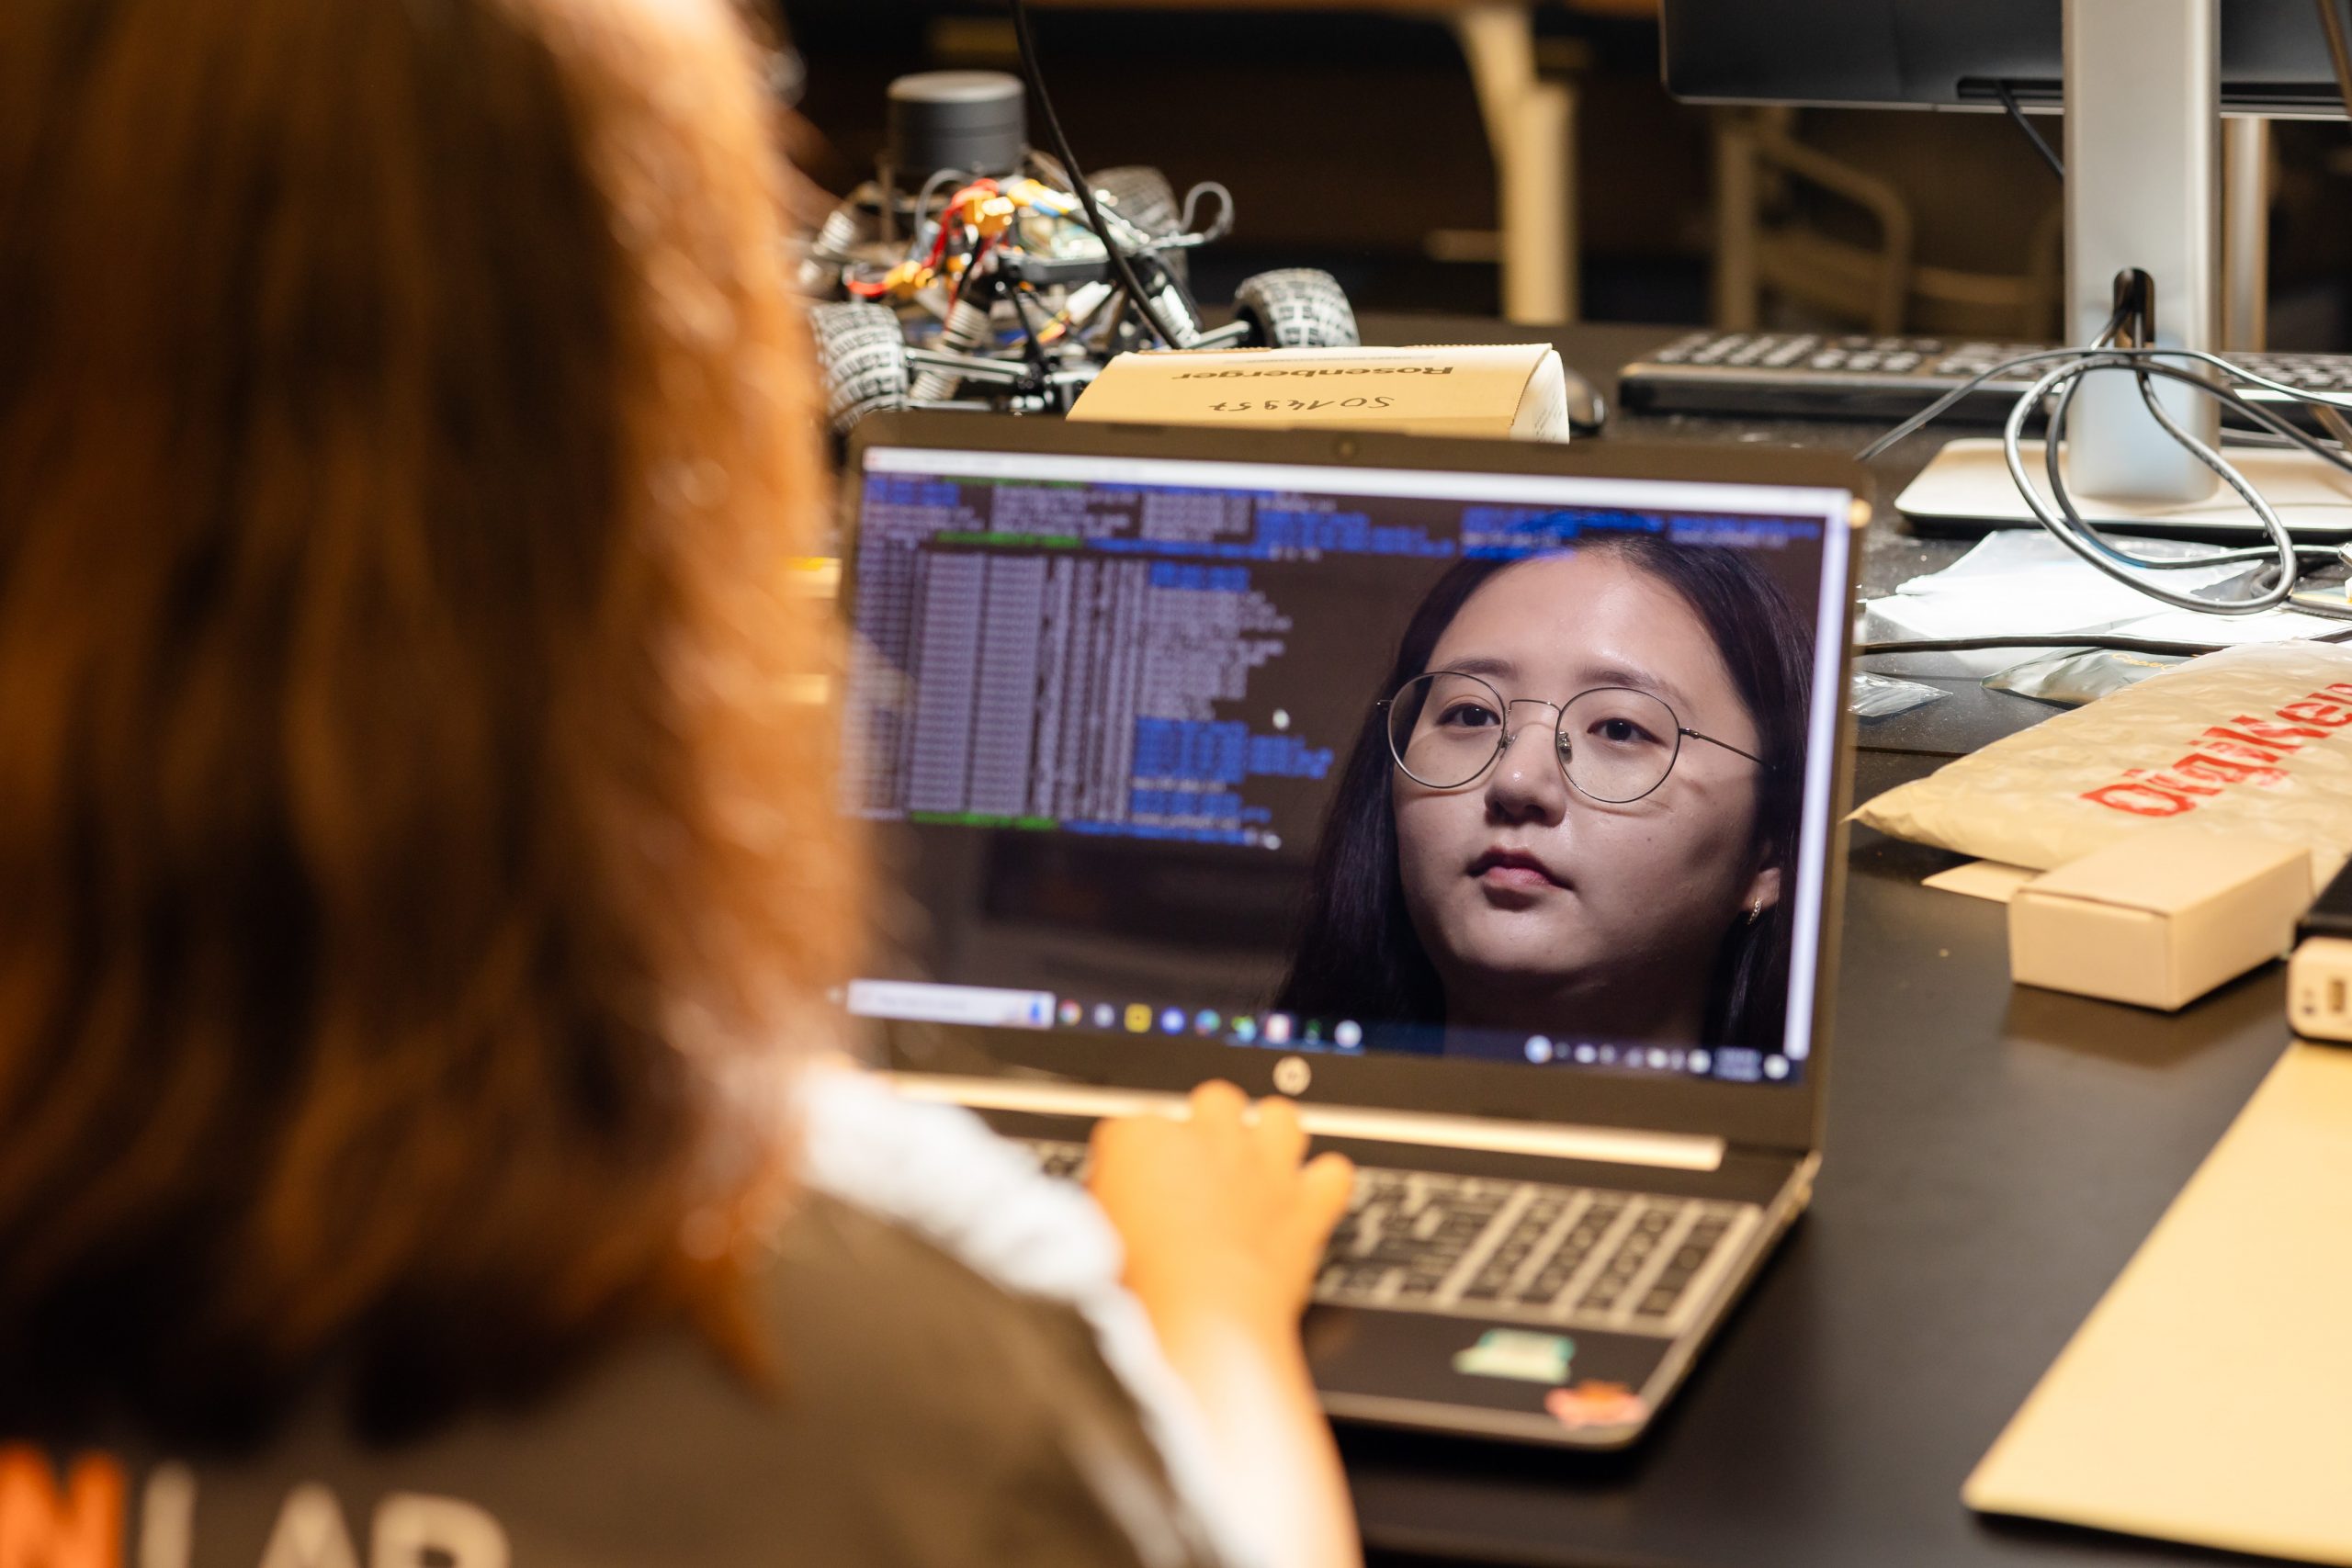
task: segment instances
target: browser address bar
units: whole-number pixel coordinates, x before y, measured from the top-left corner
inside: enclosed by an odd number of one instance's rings
[[[1055,998],[1047,992],[903,981],[855,980],[848,987],[847,1010],[860,1017],[982,1027],[1046,1029],[1051,1027]]]

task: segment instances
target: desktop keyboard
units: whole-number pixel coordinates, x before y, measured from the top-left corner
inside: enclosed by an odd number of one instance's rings
[[[1335,1230],[1313,1291],[1316,1302],[1670,1337],[1688,1327],[1746,1249],[1763,1216],[1755,1204],[1440,1173],[1360,1168],[1350,1209]],[[1077,1177],[1088,1150],[1079,1143],[1024,1140],[1048,1175]]]
[[[1623,368],[1619,400],[1628,409],[1722,415],[1834,418],[1861,423],[1898,423],[1996,363],[2049,346],[1916,337],[1695,332]],[[2352,393],[2352,355],[2233,352],[2224,356],[2245,368],[2302,390]],[[2039,374],[2022,367],[1975,388],[1943,416],[1956,423],[2000,423]],[[2240,389],[2247,400],[2267,403],[2308,430],[2322,430],[2308,406],[2266,389]]]

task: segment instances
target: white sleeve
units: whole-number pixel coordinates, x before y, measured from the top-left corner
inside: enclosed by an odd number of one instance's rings
[[[904,1226],[1008,1292],[1069,1305],[1090,1326],[1103,1361],[1131,1397],[1175,1491],[1229,1568],[1270,1568],[1272,1552],[1227,1494],[1202,1414],[1167,1360],[1140,1303],[1121,1284],[1124,1258],[1120,1239],[1102,1211],[1078,1183],[1046,1177],[1030,1158],[962,1108],[902,1099],[872,1076],[837,1067],[813,1067],[803,1075],[798,1095],[802,1178],[810,1187]]]

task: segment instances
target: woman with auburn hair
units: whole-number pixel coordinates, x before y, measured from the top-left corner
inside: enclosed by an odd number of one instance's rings
[[[1295,1113],[1209,1086],[1188,1120],[1113,1124],[1097,1135],[1094,1202],[1044,1179],[961,1115],[902,1106],[847,1075],[803,1067],[836,1028],[822,997],[854,964],[863,863],[831,811],[838,627],[793,570],[818,545],[822,480],[803,332],[779,272],[780,182],[752,48],[720,0],[18,0],[0,11],[0,1538],[56,1564],[443,1562],[1344,1562],[1355,1555],[1343,1491],[1295,1339],[1310,1268],[1349,1186],[1343,1162],[1306,1165]]]

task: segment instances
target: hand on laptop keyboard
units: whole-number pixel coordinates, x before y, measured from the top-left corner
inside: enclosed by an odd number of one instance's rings
[[[1354,1172],[1345,1213],[1331,1230],[1311,1291],[1315,1302],[1672,1337],[1704,1306],[1763,1217],[1755,1204],[1508,1179],[1474,1178],[1427,1171],[1366,1168]],[[1073,1142],[1029,1142],[1048,1175],[1076,1179],[1086,1173],[1089,1146]]]
[[[1333,1568],[1360,1561],[1346,1485],[1302,1352],[1299,1324],[1314,1269],[1354,1186],[1352,1165],[1329,1153],[1302,1165],[1307,1143],[1294,1104],[1274,1099],[1251,1104],[1231,1083],[1211,1082],[1193,1091],[1187,1119],[1148,1116],[1103,1122],[1095,1129],[1089,1178],[1094,1195],[1127,1245],[1127,1280],[1146,1308],[1170,1363],[1201,1406],[1236,1507],[1256,1525],[1269,1562]]]
[[[1104,1122],[1095,1131],[1089,1186],[1128,1247],[1128,1281],[1155,1318],[1208,1304],[1224,1313],[1243,1303],[1293,1319],[1303,1307],[1330,1231],[1350,1201],[1353,1168],[1342,1156],[1326,1155],[1302,1166],[1306,1142],[1295,1105],[1279,1099],[1251,1104],[1232,1084],[1212,1081],[1193,1091],[1189,1119],[1146,1116]]]

